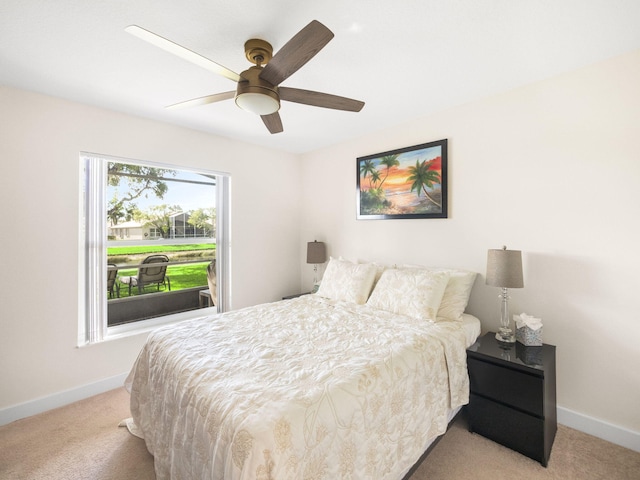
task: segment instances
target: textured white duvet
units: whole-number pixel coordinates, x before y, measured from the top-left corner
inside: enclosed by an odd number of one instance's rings
[[[298,298],[202,318],[160,329],[150,335],[127,380],[133,417],[155,459],[157,479],[293,480],[310,479],[400,479],[419,458],[430,440],[446,431],[448,411],[468,402],[468,381],[465,352],[466,341],[462,323],[419,320],[352,304],[327,300],[313,294]]]

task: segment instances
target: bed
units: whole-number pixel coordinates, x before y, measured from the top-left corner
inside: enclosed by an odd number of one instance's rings
[[[451,418],[468,400],[469,391],[465,350],[480,334],[479,320],[463,312],[476,274],[457,270],[417,268],[383,268],[374,264],[330,259],[318,293],[195,319],[154,331],[149,337],[124,384],[131,394],[132,424],[153,456],[157,479],[297,480],[304,479],[402,479],[436,437],[444,433]]]

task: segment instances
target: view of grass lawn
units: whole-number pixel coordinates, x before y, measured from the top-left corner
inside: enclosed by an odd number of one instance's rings
[[[207,277],[206,268],[210,261],[191,264],[169,266],[167,269],[167,277],[169,277],[171,285],[171,291],[202,286],[207,288]],[[137,269],[123,269],[118,272],[118,277],[129,276],[133,276],[137,274]],[[121,285],[120,298],[128,296],[128,285]],[[149,286],[145,288],[145,293],[151,293],[157,291],[156,286]],[[132,288],[132,295],[138,295],[138,288]],[[162,287],[159,291],[164,291]]]
[[[158,253],[163,253],[167,254],[171,252],[207,252],[215,254],[216,244],[212,243],[204,243],[202,244],[190,244],[168,245],[146,245],[132,246],[108,247],[107,252],[108,257],[119,256]]]
[[[152,254],[166,254],[171,261],[189,260],[195,260],[202,256],[202,262],[179,265],[170,265],[167,269],[167,275],[170,280],[172,291],[202,286],[207,287],[207,278],[206,267],[215,256],[215,244],[206,244],[170,245],[154,245],[109,247],[107,255],[108,263],[114,263],[120,266],[133,263],[140,263],[145,256]],[[120,269],[117,277],[132,276],[137,275],[137,268]],[[121,285],[120,298],[129,296],[127,285]],[[157,291],[155,286],[148,286],[145,290],[145,294]],[[138,295],[137,288],[132,288],[132,295]]]

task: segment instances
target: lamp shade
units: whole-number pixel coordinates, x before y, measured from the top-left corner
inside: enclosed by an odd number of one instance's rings
[[[488,250],[486,281],[487,285],[505,288],[521,288],[524,286],[523,281],[523,273],[522,266],[521,251],[517,250],[508,250],[504,247],[501,249],[492,249]]]
[[[312,242],[308,242],[307,247],[307,264],[320,264],[326,262],[326,248],[323,242],[314,241]]]

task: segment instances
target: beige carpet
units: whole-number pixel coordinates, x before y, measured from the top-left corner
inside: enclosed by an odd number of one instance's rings
[[[154,480],[153,459],[146,449],[143,441],[131,435],[126,429],[116,427],[121,420],[130,416],[128,405],[129,397],[125,389],[117,389],[74,404],[0,427],[0,479],[5,480]],[[461,414],[410,480],[448,480],[471,479],[478,480],[575,479],[640,480],[640,454],[560,425],[547,469],[540,464],[480,436],[467,432],[465,418]]]

